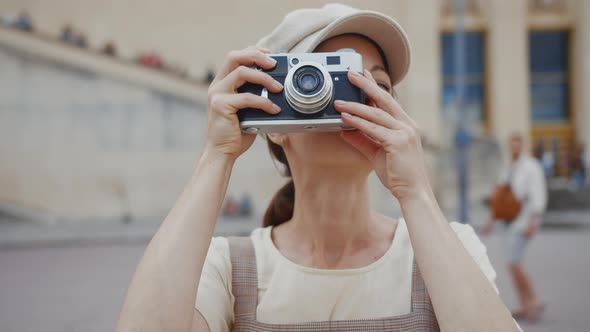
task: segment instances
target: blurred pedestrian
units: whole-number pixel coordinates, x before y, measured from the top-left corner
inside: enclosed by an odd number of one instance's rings
[[[242,198],[239,205],[240,212],[240,216],[247,217],[251,216],[253,212],[253,206],[251,196],[248,192]]]
[[[161,57],[157,54],[153,52],[151,53],[140,54],[137,60],[137,62],[145,67],[158,69],[162,69],[163,67],[163,62]]]
[[[82,48],[87,48],[88,46],[87,40],[85,35],[81,32],[77,32],[71,25],[67,24],[62,29],[60,39],[65,42],[72,45]]]
[[[537,232],[540,226],[547,202],[546,182],[541,164],[535,159],[524,151],[524,140],[521,134],[516,133],[511,135],[509,140],[510,160],[505,169],[501,172],[499,188],[508,188],[503,191],[496,190],[492,196],[491,203],[491,214],[487,223],[483,226],[481,232],[483,236],[489,234],[494,224],[498,221],[504,222],[504,231],[508,260],[508,268],[518,296],[520,308],[512,313],[515,318],[522,318],[532,321],[538,320],[542,311],[543,306],[535,292],[530,278],[526,272],[522,263],[526,247]],[[513,216],[500,221],[498,216],[510,214]],[[511,203],[510,195],[513,195],[517,203]]]
[[[537,142],[533,151],[534,158],[538,160],[542,165],[545,177],[549,178],[554,175],[554,165],[555,165],[553,152],[550,150],[546,150],[545,147],[544,140],[540,138]]]
[[[535,145],[533,152],[533,156],[538,160],[541,161],[543,155],[545,151],[544,148],[544,144],[543,139],[539,139]]]
[[[552,178],[555,174],[555,159],[554,152],[550,150],[545,150],[547,151],[544,151],[542,156],[541,161],[543,167],[544,173],[547,178]]]
[[[232,195],[228,195],[226,199],[225,200],[222,211],[222,215],[228,217],[234,217],[238,216],[239,212],[239,205]]]
[[[17,21],[18,21],[18,16],[14,14],[2,14],[4,15],[0,16],[0,24],[3,26],[11,28],[15,26]]]
[[[112,57],[116,57],[117,55],[116,47],[114,43],[115,42],[110,41],[106,43],[105,44],[101,51],[102,54],[107,55]]]
[[[84,49],[88,47],[88,44],[86,36],[82,33],[80,33],[76,36],[75,45],[77,46]]]
[[[585,183],[586,179],[586,168],[584,152],[584,148],[583,144],[579,143],[574,146],[571,150],[568,156],[569,183],[570,191],[576,191],[583,187]]]
[[[67,43],[71,44],[75,44],[76,42],[76,37],[73,29],[71,25],[68,24],[63,27],[61,33],[61,37],[60,35],[61,40]]]
[[[212,83],[215,78],[215,71],[211,67],[207,69],[205,76],[205,83],[209,84]]]
[[[19,15],[14,25],[16,28],[24,31],[31,32],[33,31],[33,26],[32,21],[28,13],[29,12],[24,11],[19,14]]]

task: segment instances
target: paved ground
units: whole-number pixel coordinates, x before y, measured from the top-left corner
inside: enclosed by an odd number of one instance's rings
[[[102,235],[92,241],[70,241],[62,245],[45,239],[26,247],[24,240],[17,245],[13,242],[0,248],[0,331],[86,331],[112,331],[130,278],[145,246],[143,236],[126,234],[128,241],[117,239],[110,241],[104,230]],[[547,305],[546,315],[538,325],[521,325],[525,331],[542,332],[589,331],[590,282],[590,228],[581,226],[577,228],[568,227],[554,228],[543,231],[530,248],[527,264],[543,299]],[[497,233],[485,240],[489,253],[499,275],[498,283],[502,296],[511,308],[515,301],[509,281],[502,264],[501,239]],[[245,227],[243,223],[230,221],[217,231],[223,233]],[[7,234],[6,225],[1,225],[0,234]],[[21,239],[32,239],[24,235],[21,228]],[[7,227],[14,232],[14,224]]]
[[[590,317],[588,309],[590,305],[590,228],[581,228],[579,229],[565,229],[546,231],[542,233],[532,242],[526,257],[526,265],[541,299],[546,305],[545,315],[540,323],[535,325],[522,324],[523,331],[540,332],[551,332],[590,331]],[[517,302],[510,280],[503,263],[502,241],[498,234],[484,240],[488,248],[488,253],[498,273],[497,283],[504,301],[510,308],[514,308]]]

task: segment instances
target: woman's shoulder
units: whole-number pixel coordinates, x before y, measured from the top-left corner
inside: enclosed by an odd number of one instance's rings
[[[470,238],[476,237],[477,239],[477,234],[476,234],[474,229],[471,225],[462,223],[455,221],[450,221],[449,224],[453,230],[459,237]],[[398,220],[399,222],[398,229],[400,225],[404,231],[408,231],[406,229],[406,222],[404,218],[395,219],[389,218],[392,220]]]
[[[229,262],[231,257],[230,250],[230,241],[231,237],[225,236],[213,236],[209,248],[208,255],[208,259],[210,255],[212,259],[221,259],[225,260]],[[269,231],[269,228],[264,228],[260,227],[253,230],[249,236],[244,236],[250,238],[254,246],[261,244],[265,236],[265,232]]]
[[[452,221],[448,223],[458,236],[459,235],[465,235],[469,236],[476,235],[474,228],[469,224],[461,223],[456,221]]]
[[[474,256],[478,256],[486,253],[486,248],[474,229],[471,225],[454,221],[449,223],[451,227],[463,244],[466,249]]]
[[[453,221],[448,223],[454,232],[460,240],[469,253],[474,257],[478,257],[486,254],[487,250],[485,246],[477,234],[475,230],[471,225]],[[403,233],[407,233],[405,221],[403,218],[399,218],[400,222],[398,228]],[[400,233],[396,233],[396,235]]]
[[[470,225],[457,222],[451,222],[450,225],[455,232],[467,251],[478,265],[484,274],[492,284],[497,293],[498,291],[497,287],[495,284],[495,280],[497,275],[487,253],[487,249],[485,245],[477,234],[474,228]]]

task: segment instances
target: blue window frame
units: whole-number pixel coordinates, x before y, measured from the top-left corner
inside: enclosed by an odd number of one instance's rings
[[[472,123],[480,124],[485,121],[484,102],[485,98],[484,79],[485,62],[484,32],[465,32],[465,46],[466,52],[465,56],[466,64],[466,69],[464,101],[466,110],[467,122]],[[442,38],[442,66],[443,76],[442,105],[444,114],[448,114],[454,106],[456,98],[455,75],[454,50],[454,33],[443,33]]]
[[[531,109],[531,115],[533,122],[566,122],[570,116],[569,108],[570,104],[569,91],[569,33],[566,31],[545,31],[541,32],[530,32],[529,37],[529,49]]]

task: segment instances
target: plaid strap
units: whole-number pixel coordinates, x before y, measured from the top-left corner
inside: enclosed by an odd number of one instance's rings
[[[228,240],[230,248],[230,253],[232,269],[232,289],[235,299],[234,310],[235,320],[255,320],[258,292],[257,274],[256,259],[253,245],[250,237],[229,237]]]
[[[412,285],[411,302],[412,312],[422,312],[431,315],[435,317],[434,309],[433,308],[428,292],[417,263],[414,257],[413,264],[412,281]]]

